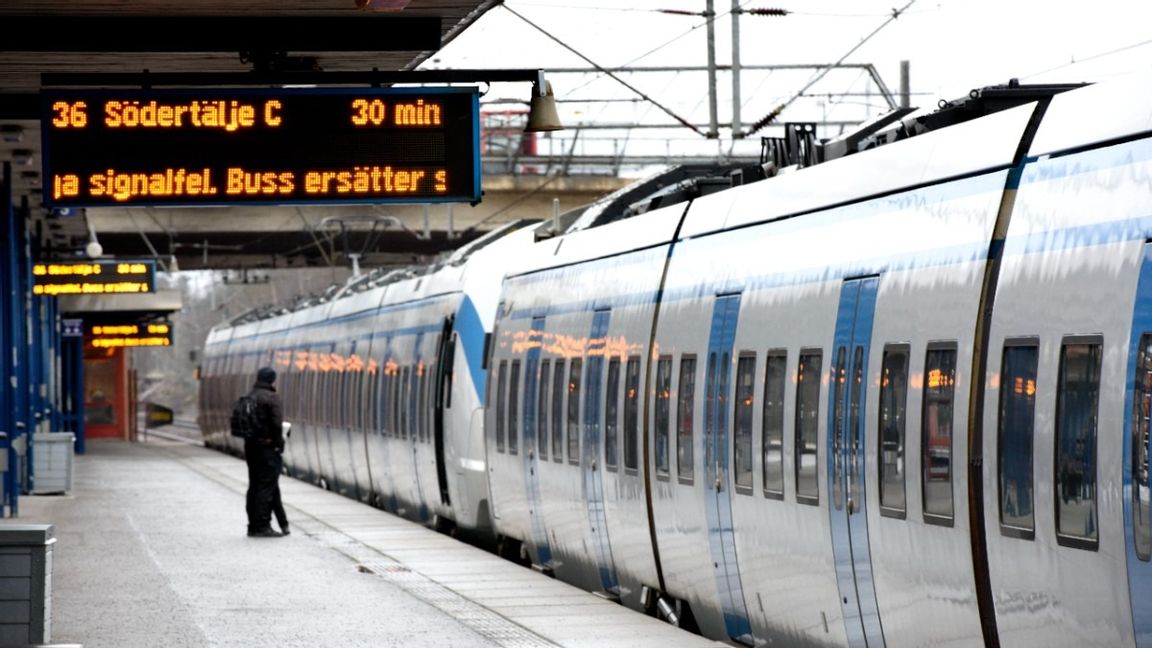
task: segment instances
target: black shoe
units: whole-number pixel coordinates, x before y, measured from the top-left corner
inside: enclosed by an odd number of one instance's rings
[[[290,530],[288,525],[284,524],[283,526],[282,524],[280,531],[281,535],[286,536],[290,535]]]
[[[278,537],[284,537],[282,533],[270,528],[248,532],[248,537],[275,538]]]

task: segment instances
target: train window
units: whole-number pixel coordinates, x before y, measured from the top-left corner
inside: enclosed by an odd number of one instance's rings
[[[405,439],[408,437],[409,429],[410,405],[409,398],[410,390],[411,369],[408,365],[401,368],[398,380],[399,384],[399,396],[397,404],[397,414],[398,416],[397,431],[399,437]]]
[[[508,398],[508,416],[507,445],[509,454],[517,454],[518,450],[520,432],[519,409],[519,395],[521,363],[519,359],[511,361]]]
[[[400,438],[400,411],[403,406],[401,399],[403,392],[403,385],[401,382],[400,368],[399,364],[393,364],[392,373],[392,436],[396,438]]]
[[[357,429],[361,429],[365,426],[366,422],[363,393],[365,386],[365,374],[362,368],[353,371],[352,380],[353,389],[351,394],[352,402],[352,412],[353,426]]]
[[[694,398],[696,375],[696,360],[695,356],[684,355],[681,360],[679,382],[677,420],[677,445],[678,475],[680,480],[689,483],[694,479]]]
[[[424,424],[425,438],[428,443],[432,442],[434,422],[434,412],[436,408],[436,389],[435,382],[437,373],[435,365],[431,364],[426,367],[425,375],[426,391],[425,403],[423,408],[424,414]]]
[[[618,429],[620,374],[620,358],[613,358],[609,361],[605,401],[604,442],[605,464],[608,470],[613,471],[618,468]]]
[[[505,428],[506,402],[505,397],[507,393],[507,360],[501,360],[498,367],[498,374],[496,398],[496,419],[495,424],[496,446],[497,452],[505,453]]]
[[[428,400],[429,396],[429,385],[431,377],[433,373],[430,365],[426,364],[422,367],[423,371],[420,386],[420,403],[419,428],[422,442],[427,442],[429,438],[429,431],[430,413]]]
[[[1150,416],[1152,416],[1152,333],[1144,333],[1139,341],[1134,387],[1131,436],[1132,440],[1133,510],[1134,543],[1136,555],[1140,560],[1149,561],[1152,556],[1152,510],[1150,510],[1149,449]]]
[[[582,358],[573,358],[570,364],[568,385],[567,422],[567,447],[568,461],[573,464],[579,464],[580,460],[579,449],[580,434],[579,421],[579,409],[582,372]]]
[[[367,367],[358,372],[357,407],[360,429],[370,429],[374,424],[374,412],[371,406],[372,401],[371,397],[375,384],[375,371],[369,372]]]
[[[304,371],[303,379],[304,393],[311,395],[316,394],[316,372],[305,366]],[[301,418],[309,424],[315,423],[314,412],[316,403],[319,399],[313,397],[306,400],[301,409]]]
[[[782,350],[770,350],[766,356],[762,429],[762,455],[763,488],[766,496],[776,499],[783,499],[784,488],[783,439],[785,410],[784,406],[786,375],[786,352]]]
[[[1063,339],[1057,393],[1055,486],[1057,539],[1060,545],[1096,550],[1098,542],[1096,447],[1102,352],[1102,340],[1097,336],[1071,336]]]
[[[655,392],[655,465],[658,474],[667,476],[670,472],[669,459],[669,434],[672,358],[669,354],[658,358],[656,377]]]
[[[334,427],[335,411],[337,408],[335,397],[336,391],[336,374],[329,368],[322,373],[323,394],[322,413],[322,424],[328,427]]]
[[[377,392],[380,397],[380,402],[375,405],[376,415],[375,429],[379,434],[387,435],[387,421],[386,416],[390,382],[388,373],[385,370],[383,363],[378,366],[376,377],[377,377]]]
[[[344,386],[345,378],[344,372],[336,369],[334,365],[330,363],[328,373],[328,396],[329,400],[328,406],[327,423],[334,428],[341,428],[343,424],[344,414],[342,410],[345,396],[345,390]],[[329,357],[333,357],[336,353],[332,353]]]
[[[998,416],[998,492],[1001,534],[1029,540],[1034,537],[1033,459],[1035,412],[1035,400],[1038,360],[1038,339],[1006,340],[1003,356],[1000,383],[1000,404]]]
[[[753,485],[753,449],[752,439],[756,354],[749,352],[742,352],[738,359],[734,403],[734,428],[733,432],[734,476],[737,489],[741,492],[750,493]]]
[[[423,365],[418,362],[411,367],[408,382],[408,402],[409,434],[413,441],[418,441],[421,427],[420,422],[421,415],[420,406],[420,388],[422,381],[422,373]]]
[[[879,402],[879,459],[880,509],[881,515],[904,518],[906,514],[905,434],[906,430],[906,409],[908,386],[908,373],[910,350],[909,345],[885,345],[883,354]]]
[[[399,433],[397,427],[399,403],[399,380],[398,367],[390,359],[390,366],[388,370],[388,387],[389,401],[385,409],[386,435],[392,437],[398,437]]]
[[[422,380],[422,365],[418,362],[412,366],[407,376],[405,385],[406,393],[406,412],[408,419],[407,433],[415,441],[419,440],[420,428],[420,420],[419,393]]]
[[[427,364],[420,362],[414,369],[414,382],[413,389],[415,390],[413,400],[415,413],[413,417],[413,436],[418,438],[420,442],[424,442],[426,438],[428,417],[426,407],[427,388],[426,388],[429,369]]]
[[[277,372],[280,373],[278,392],[279,391],[283,402],[282,409],[283,416],[285,420],[293,420],[296,416],[295,408],[298,402],[293,398],[295,395],[293,381],[293,376],[285,368]]]
[[[795,454],[796,488],[797,502],[816,506],[819,501],[818,474],[818,431],[819,403],[822,369],[822,351],[818,349],[801,350],[797,371],[797,385],[795,423]]]
[[[336,397],[333,402],[335,406],[334,419],[335,426],[339,428],[346,428],[351,424],[352,413],[349,406],[351,385],[351,373],[341,366],[335,372],[334,377]]]
[[[316,394],[315,389],[315,372],[310,369],[306,364],[298,365],[300,374],[299,382],[300,382],[302,393],[311,396],[302,400],[298,407],[298,418],[303,423],[311,424],[313,421],[313,409],[317,400],[314,396]],[[300,354],[307,356],[307,351],[299,351]],[[221,381],[226,380],[226,376],[220,376]],[[222,388],[226,385],[222,383],[217,386]]]
[[[398,438],[400,433],[398,428],[399,416],[400,388],[400,369],[398,365],[393,364],[390,379],[390,401],[387,413],[389,432],[390,436]]]
[[[339,428],[346,428],[350,426],[353,417],[349,404],[351,397],[351,373],[343,369],[337,369],[334,375],[335,381],[335,388],[336,397],[333,402],[336,411],[334,413],[335,425]]]
[[[411,366],[406,366],[402,369],[401,378],[401,387],[400,420],[399,429],[401,438],[406,439],[409,437],[412,413],[413,386],[412,383],[413,371]]]
[[[552,414],[552,452],[554,461],[559,462],[563,460],[564,404],[564,397],[566,384],[564,378],[565,362],[561,359],[557,359],[554,369],[552,388],[551,410]]]
[[[358,387],[356,395],[357,401],[357,408],[359,424],[359,429],[371,429],[374,423],[373,410],[369,407],[372,402],[370,397],[374,384],[375,372],[369,372],[367,368],[363,368],[358,374]]]
[[[628,358],[626,367],[624,401],[624,444],[623,455],[625,469],[638,470],[638,446],[639,410],[638,406],[639,386],[640,362],[639,356],[632,356]]]
[[[341,411],[340,415],[340,427],[345,428],[353,428],[356,424],[356,372],[345,369],[340,371],[338,377],[340,381],[340,398],[339,402]]]
[[[328,373],[322,371],[317,367],[316,371],[315,388],[315,393],[319,396],[316,400],[313,410],[314,420],[317,426],[324,426],[327,422],[327,403],[328,399],[327,388],[329,378]]]
[[[957,354],[955,343],[930,343],[927,349],[924,377],[921,441],[922,445],[922,476],[923,510],[925,522],[934,524],[953,525],[953,494],[952,490],[954,398]]]
[[[548,404],[550,369],[550,360],[542,360],[540,367],[540,373],[538,381],[538,392],[536,434],[536,452],[540,459],[547,459],[549,438],[547,425],[548,421]]]

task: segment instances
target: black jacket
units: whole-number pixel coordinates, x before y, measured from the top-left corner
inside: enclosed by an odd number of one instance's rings
[[[278,449],[283,449],[284,441],[282,428],[283,416],[281,400],[273,385],[264,382],[256,381],[251,392],[257,404],[257,417],[260,422],[260,429],[254,438],[264,445],[272,446]]]

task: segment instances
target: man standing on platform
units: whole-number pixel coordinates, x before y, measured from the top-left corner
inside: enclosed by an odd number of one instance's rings
[[[246,508],[248,519],[248,537],[282,537],[289,534],[288,524],[281,501],[278,481],[282,468],[282,452],[284,447],[282,406],[280,398],[275,389],[276,372],[270,366],[259,369],[251,394],[256,402],[256,428],[254,433],[245,440],[245,454],[248,470],[249,484],[247,493]],[[273,530],[269,521],[275,512],[281,531]]]

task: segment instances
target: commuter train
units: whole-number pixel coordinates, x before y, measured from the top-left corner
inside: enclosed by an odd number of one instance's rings
[[[816,141],[810,126],[790,124],[781,140],[766,140],[762,164],[708,175],[690,173],[652,178],[563,217],[507,225],[435,266],[360,277],[323,300],[217,328],[208,337],[201,386],[201,423],[208,446],[239,453],[227,434],[227,411],[261,365],[275,366],[293,434],[286,453],[287,473],[432,526],[491,534],[505,553],[566,581],[731,645],[844,646],[1152,646],[1152,518],[1148,470],[1152,367],[1152,73],[1092,84],[992,86],[927,111],[899,110],[836,139]]]

